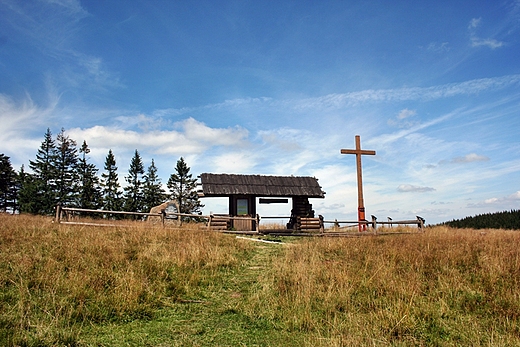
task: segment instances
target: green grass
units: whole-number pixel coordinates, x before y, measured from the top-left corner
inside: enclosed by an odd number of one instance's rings
[[[520,346],[520,233],[500,230],[460,230],[443,227],[432,228],[421,234],[352,238],[281,238],[284,244],[259,243],[198,229],[190,225],[180,230],[166,229],[142,223],[127,223],[130,227],[104,227],[57,225],[42,217],[0,215],[0,346],[356,346],[360,345],[393,346]]]
[[[268,264],[280,252],[281,248],[253,245],[253,250],[239,267],[220,272],[219,277],[212,283],[200,283],[189,299],[159,310],[154,318],[146,321],[138,320],[122,324],[115,324],[93,327],[83,333],[83,342],[89,345],[120,346],[124,345],[143,346],[301,346],[303,342],[303,335],[281,329],[267,319],[248,314],[241,308],[250,296],[258,274],[266,268],[257,264]]]

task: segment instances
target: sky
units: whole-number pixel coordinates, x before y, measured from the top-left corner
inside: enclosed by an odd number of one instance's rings
[[[340,154],[341,149],[355,149],[355,135],[360,135],[362,149],[377,151],[375,156],[362,157],[364,199],[367,216],[374,215],[381,221],[424,217],[428,225],[479,214],[520,208],[520,0],[402,1],[278,1],[90,0],[0,0],[0,152],[9,157],[15,170],[33,160],[48,128],[55,136],[61,129],[80,146],[85,140],[91,149],[90,160],[102,171],[109,149],[114,152],[122,185],[135,149],[141,156],[146,169],[153,159],[164,184],[175,170],[176,161],[183,156],[194,177],[202,173],[219,173],[308,176],[316,177],[326,194],[325,199],[310,199],[315,211],[327,220],[357,220],[356,156]],[[290,205],[259,205],[258,214],[283,216],[290,214]],[[227,213],[227,199],[204,198],[205,212]]]

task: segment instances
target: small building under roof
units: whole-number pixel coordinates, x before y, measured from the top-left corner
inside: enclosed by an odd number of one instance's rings
[[[256,216],[256,198],[260,197],[260,203],[287,203],[289,199],[280,199],[283,198],[292,198],[292,203],[291,220],[287,226],[292,229],[292,225],[298,216],[303,217],[314,217],[314,212],[308,198],[325,198],[325,193],[315,177],[283,176],[251,175],[227,174],[218,174],[204,173],[200,175],[200,186],[198,193],[200,197],[229,197],[229,216]],[[255,224],[252,220],[250,225],[231,225],[232,228],[242,229],[255,230]]]

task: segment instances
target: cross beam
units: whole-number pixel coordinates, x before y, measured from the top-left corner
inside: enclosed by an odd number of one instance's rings
[[[366,231],[366,224],[361,222],[365,222],[365,212],[363,195],[362,182],[362,174],[361,155],[374,155],[377,153],[372,150],[361,150],[360,137],[361,136],[355,135],[356,149],[341,149],[341,154],[355,154],[356,156],[357,175],[358,195],[358,213],[359,231]]]

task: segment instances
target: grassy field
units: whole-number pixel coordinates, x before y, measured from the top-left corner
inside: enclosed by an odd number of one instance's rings
[[[501,230],[459,230],[442,227],[428,228],[425,233],[354,238],[284,238],[282,244],[252,242],[227,235],[186,227],[176,230],[143,224],[130,224],[126,227],[105,227],[56,225],[47,217],[0,215],[0,346],[358,346],[520,346],[520,233]]]

